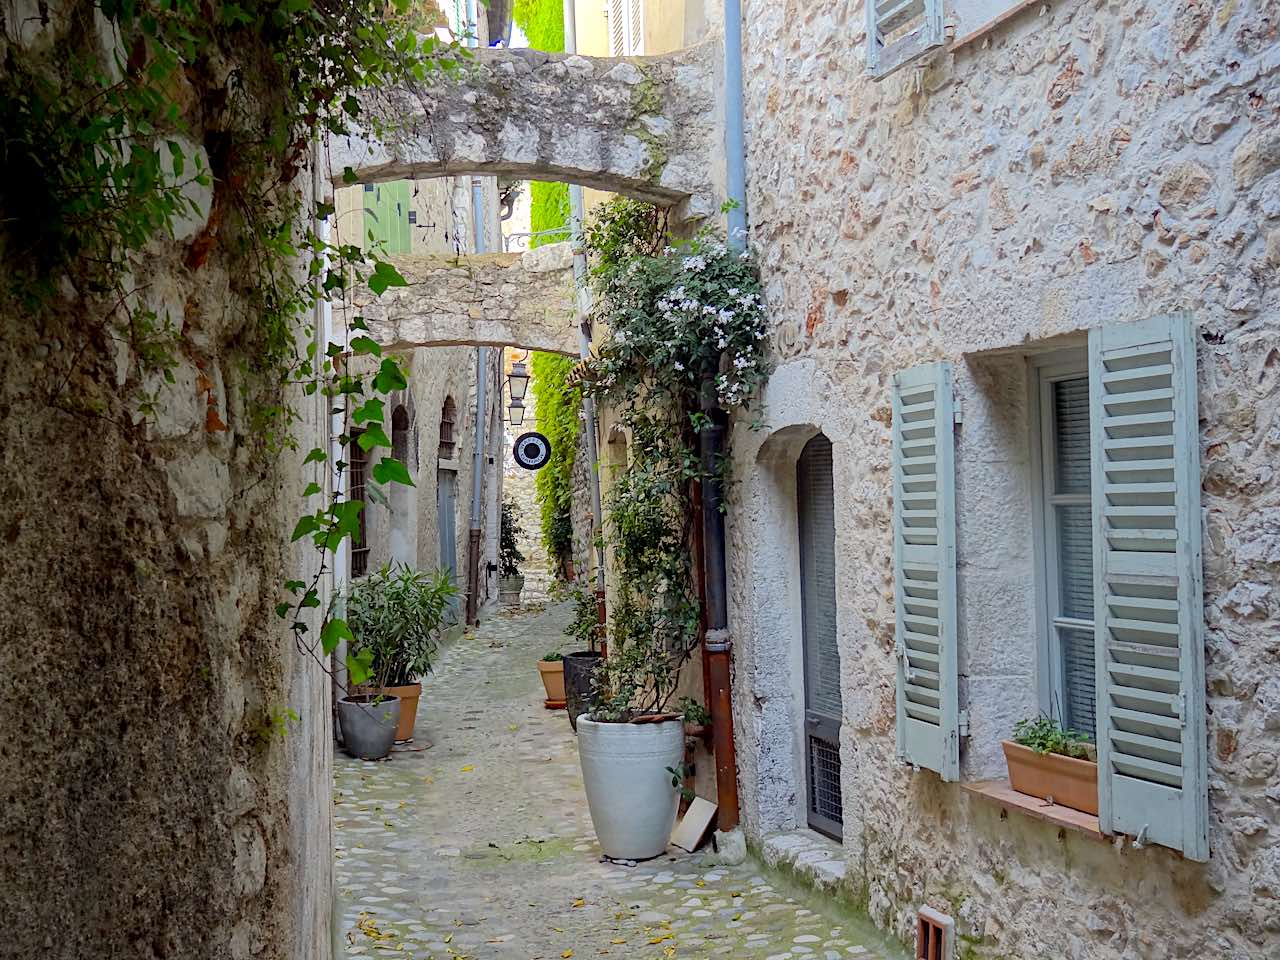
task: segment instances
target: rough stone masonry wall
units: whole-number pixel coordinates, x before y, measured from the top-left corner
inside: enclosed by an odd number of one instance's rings
[[[735,432],[737,497],[731,511],[731,577],[740,768],[746,825],[757,836],[801,821],[792,764],[799,725],[790,648],[796,597],[786,546],[787,477],[803,439],[821,427],[833,441],[836,464],[839,643],[842,660],[844,831],[849,883],[880,925],[907,939],[917,906],[929,902],[958,918],[962,957],[1259,958],[1280,955],[1280,698],[1277,584],[1280,573],[1280,289],[1280,10],[1263,0],[1177,3],[1077,0],[1032,5],[979,41],[875,84],[864,76],[864,4],[806,6],[790,0],[746,0],[746,99],[751,236],[776,324],[764,430]],[[1022,510],[1019,489],[991,485],[1019,456],[999,439],[1018,429],[1019,383],[1001,380],[1001,366],[971,355],[1176,310],[1191,311],[1198,329],[1212,859],[1200,866],[1160,848],[1124,851],[999,810],[928,773],[912,774],[894,758],[888,377],[895,370],[943,358],[953,361],[967,414],[959,430],[961,542],[972,558],[985,532],[965,527],[966,507],[994,497],[989,514]],[[970,567],[960,602],[976,603],[997,572]],[[975,641],[976,624],[961,620],[961,647]],[[979,694],[962,678],[962,697]]]
[[[366,105],[397,129],[380,144],[356,138],[332,138],[330,152],[335,185],[349,166],[364,182],[449,175],[486,174],[560,180],[598,189],[623,192],[659,204],[678,204],[681,219],[699,219],[713,214],[721,153],[716,136],[718,45],[707,43],[661,57],[597,58],[520,49],[480,50],[461,71],[415,88],[384,91]]]
[[[135,416],[140,387],[133,356],[97,322],[109,305],[69,296],[47,311],[0,301],[0,495],[5,503],[0,532],[6,555],[0,567],[0,730],[0,905],[6,958],[236,960],[328,957],[331,866],[328,682],[321,671],[298,656],[273,611],[283,581],[314,569],[309,549],[291,553],[284,545],[301,506],[302,456],[319,434],[320,400],[298,402],[301,453],[267,457],[250,435],[250,404],[280,401],[279,385],[248,375],[246,301],[230,267],[231,231],[205,233],[214,195],[196,191],[201,214],[177,224],[176,235],[141,255],[134,278],[140,299],[183,330],[172,386],[159,383],[158,414],[146,423]],[[44,28],[34,5],[17,7],[25,41],[38,47],[67,25],[57,8]],[[284,739],[270,734],[270,715],[290,706],[302,716]],[[202,266],[184,263],[196,237],[214,241]],[[202,154],[199,125],[186,156]],[[172,94],[179,103],[196,102],[185,88]],[[0,274],[12,263],[0,248]]]
[[[389,257],[407,281],[407,286],[392,287],[378,297],[364,286],[355,288],[350,307],[339,307],[340,316],[349,310],[367,320],[372,337],[389,349],[408,350],[418,346],[481,345],[500,347],[507,345],[563,353],[577,353],[571,249],[569,243],[557,243],[520,253],[471,254],[459,257],[438,254]]]

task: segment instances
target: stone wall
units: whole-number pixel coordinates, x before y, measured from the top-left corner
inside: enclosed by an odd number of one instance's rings
[[[549,244],[523,253],[472,254],[460,257],[441,255],[390,257],[408,284],[390,288],[379,297],[363,286],[355,289],[352,301],[354,311],[369,323],[371,336],[390,349],[467,344],[497,346],[511,345],[557,353],[577,353],[571,254],[568,243]]]
[[[715,88],[719,70],[719,45],[709,43],[661,57],[593,58],[528,50],[482,50],[461,71],[415,89],[388,91],[366,105],[396,129],[379,144],[355,138],[334,138],[330,145],[334,183],[340,184],[344,168],[349,166],[363,182],[477,173],[560,180],[627,194],[665,205],[678,204],[682,219],[701,219],[715,212],[714,184],[719,178]]]
[[[304,508],[302,456],[323,437],[324,400],[294,396],[300,452],[266,450],[253,415],[283,400],[278,377],[253,373],[261,345],[250,294],[232,265],[243,240],[228,222],[211,228],[211,213],[231,199],[212,189],[194,192],[200,211],[134,259],[132,304],[149,307],[181,328],[171,379],[143,374],[123,332],[109,323],[111,303],[76,296],[69,281],[45,308],[0,298],[0,388],[6,413],[0,432],[5,560],[0,567],[0,674],[5,680],[0,712],[0,917],[5,917],[5,956],[57,958],[328,958],[331,884],[329,684],[320,666],[299,653],[274,611],[286,579],[310,577],[318,563],[308,544],[289,550],[289,531]],[[60,6],[43,24],[35,6],[15,5],[24,38],[39,47],[71,23]],[[192,114],[196,137],[183,148],[205,162],[199,113]],[[0,274],[9,272],[19,251],[0,248]],[[282,737],[275,729],[289,708],[300,715]],[[156,392],[156,412],[140,413],[143,391]],[[172,93],[178,103],[198,103],[194,90]]]
[[[736,429],[730,553],[738,744],[745,823],[756,837],[804,823],[796,764],[799,736],[793,465],[803,441],[820,429],[834,442],[840,651],[842,657],[844,842],[850,889],[884,928],[907,939],[917,907],[930,903],[957,917],[963,956],[1104,958],[1269,957],[1280,951],[1280,791],[1275,638],[1280,618],[1272,593],[1280,571],[1280,484],[1273,466],[1280,441],[1280,124],[1280,23],[1275,6],[1258,0],[1173,4],[1073,0],[1031,5],[977,41],[877,83],[864,77],[864,5],[802,7],[780,0],[746,0],[745,62],[750,232],[776,322],[764,430]],[[1028,534],[1009,529],[1027,505],[1024,351],[1060,335],[1077,344],[1086,328],[1179,310],[1192,312],[1198,332],[1212,858],[1201,866],[1159,847],[1119,848],[1010,813],[896,761],[894,742],[888,378],[893,371],[944,358],[954,363],[965,419],[958,429],[962,703],[975,709],[1007,695],[965,745],[965,778],[987,775],[1000,763],[992,742],[1036,702],[1022,632],[1030,617],[1028,554],[990,555]]]

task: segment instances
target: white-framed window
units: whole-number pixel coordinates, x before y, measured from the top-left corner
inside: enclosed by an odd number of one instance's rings
[[[1087,351],[1082,349],[1076,353],[1034,363],[1033,445],[1038,475],[1034,515],[1039,571],[1041,621],[1038,647],[1041,709],[1065,726],[1096,738],[1096,686],[1090,432],[1090,392]]]
[[[610,51],[612,56],[641,56],[644,50],[643,33],[643,0],[609,0],[606,10],[610,41]]]

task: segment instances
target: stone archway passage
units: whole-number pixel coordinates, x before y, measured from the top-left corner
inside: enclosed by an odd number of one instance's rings
[[[546,245],[524,253],[470,255],[461,257],[430,255],[388,257],[408,282],[407,286],[390,288],[377,297],[365,286],[354,288],[351,307],[334,310],[340,322],[352,316],[363,316],[373,338],[387,349],[457,345],[516,346],[525,349],[576,355],[578,348],[571,247],[568,243]]]
[[[662,56],[645,58],[597,58],[522,50],[482,50],[458,72],[416,87],[381,91],[369,98],[365,107],[395,128],[380,141],[350,137],[330,139],[328,160],[334,185],[339,187],[348,168],[360,183],[454,175],[502,175],[571,182],[674,207],[677,220],[705,218],[716,210],[713,169],[722,164],[715,88],[721,52],[716,42]]]

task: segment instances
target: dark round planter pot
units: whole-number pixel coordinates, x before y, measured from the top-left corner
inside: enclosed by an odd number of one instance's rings
[[[602,656],[599,652],[589,651],[566,654],[563,658],[566,708],[572,728],[576,733],[578,717],[589,709],[591,697],[594,688],[595,676],[601,662]]]
[[[374,697],[367,695],[342,697],[337,704],[339,723],[346,751],[354,757],[369,760],[381,759],[390,753],[396,737],[400,711],[400,698],[393,696],[384,696],[376,702]]]

